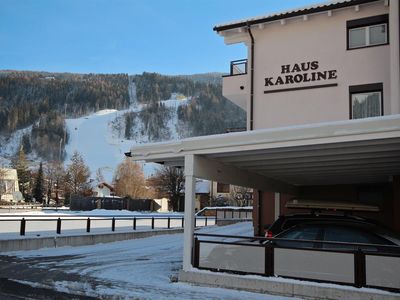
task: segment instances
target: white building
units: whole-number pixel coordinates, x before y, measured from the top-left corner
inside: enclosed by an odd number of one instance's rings
[[[233,287],[250,288],[250,279],[225,277],[216,274],[198,275],[193,268],[203,267],[206,245],[194,239],[195,181],[199,178],[254,188],[253,217],[255,235],[263,235],[263,225],[273,222],[280,214],[288,212],[285,203],[292,198],[317,198],[322,201],[340,200],[361,203],[372,201],[380,211],[366,215],[384,223],[395,231],[400,232],[400,115],[399,0],[344,0],[328,2],[300,9],[223,24],[213,28],[228,44],[243,43],[248,47],[248,59],[231,62],[231,73],[223,78],[223,95],[247,111],[247,132],[242,132],[200,137],[173,142],[136,146],[131,149],[132,157],[137,160],[184,166],[186,179],[184,253],[182,279],[208,284],[224,282]],[[350,285],[397,289],[400,285],[400,259],[392,257],[381,258],[371,255],[356,258],[356,254],[345,257],[337,253],[334,260],[325,252],[303,253],[276,249],[263,253],[264,249],[248,248],[248,262],[233,271],[258,274],[293,277],[309,280],[322,280]],[[349,295],[345,290],[336,289],[334,294],[322,287],[308,289],[290,282],[292,294],[284,292],[285,286],[264,281],[260,290],[302,297],[364,297],[360,294]],[[289,261],[294,265],[282,273],[280,264]],[[309,255],[313,262],[300,267],[294,264],[306,262]]]
[[[9,169],[3,168],[4,169],[0,169],[0,192],[1,200],[9,202],[23,200],[21,199],[15,199],[15,196],[18,191],[19,193],[19,186],[18,181],[17,170],[13,169]]]

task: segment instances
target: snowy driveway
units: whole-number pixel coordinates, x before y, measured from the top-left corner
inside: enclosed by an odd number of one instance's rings
[[[96,297],[118,299],[132,298],[137,299],[284,299],[287,298],[223,289],[194,286],[182,283],[174,283],[182,266],[183,234],[169,235],[90,246],[54,248],[8,253],[6,257],[1,255],[0,277],[4,277],[6,272],[10,279],[20,280],[31,285],[51,288],[60,291]],[[227,234],[249,235],[251,231],[251,223],[242,223],[230,226],[203,228],[202,231]],[[18,268],[25,270],[18,273]],[[8,260],[9,264],[3,264]],[[13,267],[17,272],[13,272]]]

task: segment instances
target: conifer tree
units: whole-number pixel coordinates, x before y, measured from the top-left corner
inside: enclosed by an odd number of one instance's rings
[[[28,162],[26,159],[24,150],[23,146],[21,146],[17,155],[14,159],[13,162],[13,166],[17,171],[19,185],[19,189],[25,199],[30,199],[31,197],[30,192],[29,194],[30,186],[31,172],[29,171],[28,167]]]
[[[41,161],[40,166],[36,177],[35,184],[33,194],[33,195],[37,202],[42,203],[44,202],[44,179],[42,162]]]

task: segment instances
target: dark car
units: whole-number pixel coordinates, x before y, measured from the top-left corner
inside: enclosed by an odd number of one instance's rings
[[[345,215],[330,214],[314,213],[305,213],[303,214],[297,214],[283,215],[278,218],[274,223],[266,228],[265,237],[272,237],[282,232],[283,231],[296,225],[320,221],[336,223],[335,222],[345,221],[361,223],[372,223],[374,222],[360,217]]]
[[[400,254],[400,238],[388,230],[378,226],[376,224],[363,221],[347,219],[337,220],[333,221],[320,219],[312,222],[308,222],[295,225],[275,236],[274,244],[279,247],[302,248],[307,248],[333,250],[350,250],[352,251],[360,249],[369,252],[384,252]]]

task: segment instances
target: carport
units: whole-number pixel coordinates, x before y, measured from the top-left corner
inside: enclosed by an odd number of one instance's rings
[[[385,199],[380,211],[388,226],[400,233],[400,115],[373,118],[306,125],[191,138],[173,142],[134,146],[130,152],[134,159],[160,163],[185,168],[186,187],[185,202],[184,254],[183,269],[188,272],[192,267],[192,253],[194,237],[194,223],[195,179],[199,178],[248,187],[255,189],[254,222],[256,236],[262,233],[262,222],[270,222],[282,212],[286,200],[307,193],[312,194],[319,189],[336,190],[341,186],[361,185],[366,186],[380,184],[386,186]],[[306,187],[313,187],[311,193]]]

